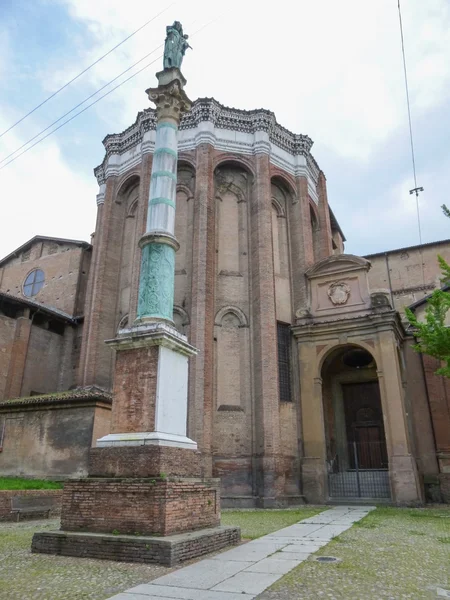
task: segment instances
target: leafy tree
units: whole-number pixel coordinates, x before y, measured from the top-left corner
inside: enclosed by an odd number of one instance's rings
[[[419,322],[416,316],[410,309],[406,308],[406,315],[409,322],[413,327],[415,335],[419,341],[413,348],[418,352],[431,356],[440,360],[443,364],[435,373],[450,378],[450,328],[446,324],[446,319],[447,313],[450,309],[450,292],[443,289],[437,289],[431,295],[427,302],[427,307],[425,313],[425,321]],[[446,287],[450,282],[450,266],[441,256],[437,256],[442,275],[441,280],[441,284]],[[445,205],[441,205],[444,215],[450,218],[450,211]]]

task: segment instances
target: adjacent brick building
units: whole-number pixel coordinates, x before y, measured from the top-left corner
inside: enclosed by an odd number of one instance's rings
[[[305,135],[293,134],[277,123],[273,114],[265,110],[243,111],[224,107],[212,99],[198,99],[180,124],[175,234],[180,244],[176,259],[174,323],[200,352],[190,360],[188,436],[199,443],[205,475],[221,477],[223,503],[238,506],[272,506],[350,496],[385,497],[400,503],[422,502],[424,495],[423,482],[438,479],[440,464],[420,357],[410,350],[411,341],[396,311],[438,286],[437,253],[450,258],[450,243],[445,242],[360,258],[343,254],[345,237],[328,203],[326,178],[311,154],[312,141]],[[125,132],[105,137],[106,159],[94,170],[99,184],[97,221],[92,245],[53,238],[36,237],[0,262],[0,399],[79,388],[111,390],[115,356],[104,342],[136,318],[140,258],[139,239],[145,231],[147,201],[155,136],[155,112],[148,108]],[[29,331],[37,330],[41,318],[58,324],[59,334],[49,325],[40,328],[31,344]],[[45,377],[40,359],[47,352]]]

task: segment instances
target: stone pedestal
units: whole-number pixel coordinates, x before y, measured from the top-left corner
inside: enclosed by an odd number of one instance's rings
[[[164,323],[150,323],[121,331],[116,339],[106,342],[116,350],[116,362],[114,375],[113,400],[110,434],[97,440],[97,447],[155,445],[171,446],[196,450],[198,444],[186,437],[187,416],[188,360],[196,351],[176,329]]]
[[[36,552],[142,562],[156,562],[169,565],[239,542],[240,528],[220,528],[220,480],[203,477],[202,458],[196,444],[186,436],[188,359],[196,350],[175,329],[164,323],[152,323],[121,331],[116,339],[107,342],[116,349],[116,364],[114,380],[112,418],[112,433],[97,440],[97,447],[90,451],[89,478],[68,481],[64,488],[60,531],[34,534],[32,549]],[[191,535],[196,531],[195,543],[191,543]]]

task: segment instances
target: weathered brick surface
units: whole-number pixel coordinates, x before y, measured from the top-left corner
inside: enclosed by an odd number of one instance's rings
[[[69,531],[86,531],[100,533],[111,533],[115,530],[125,534],[156,535],[166,535],[220,525],[219,481],[212,479],[105,479],[90,478],[70,481],[65,484],[61,520],[61,529]]]
[[[12,257],[0,267],[0,290],[21,298],[25,297],[23,293],[23,284],[27,276],[32,270],[39,268],[44,272],[45,280],[44,286],[32,300],[39,302],[63,311],[71,315],[82,314],[84,295],[86,289],[85,282],[88,276],[91,251],[90,247],[87,243],[61,242],[38,239],[34,244],[19,255]]]
[[[61,513],[61,503],[63,494],[63,490],[0,490],[0,521],[16,521],[17,517],[16,514],[11,514],[11,499],[17,496],[48,497],[52,497],[55,504],[50,513],[50,517],[58,517]],[[30,518],[30,514],[24,514],[20,516],[20,520],[24,520]]]
[[[145,347],[116,351],[116,361],[114,375],[113,402],[111,422],[111,433],[121,433],[141,431],[154,431],[159,348],[159,346]]]
[[[240,529],[236,527],[219,527],[215,529],[209,529],[187,536],[178,536],[172,539],[165,539],[141,536],[137,537],[102,535],[96,536],[63,532],[44,532],[34,534],[32,544],[32,552],[37,553],[92,558],[129,562],[161,564],[172,566],[240,542]]]
[[[426,382],[436,444],[436,449],[437,453],[443,452],[450,453],[450,380],[442,376],[436,375],[435,371],[440,367],[440,363],[437,359],[423,354],[423,360]]]
[[[174,447],[152,446],[143,446],[131,447],[124,446],[118,447],[93,448],[90,452],[89,461],[89,476],[94,477],[159,477],[162,473],[167,476],[198,477],[202,476],[202,466],[201,453],[197,451]]]
[[[434,289],[440,287],[441,272],[436,256],[441,255],[446,261],[450,261],[450,243],[447,239],[435,243],[389,251],[367,256],[373,266],[368,273],[371,290],[384,291],[389,292],[390,286],[393,294],[394,307],[401,312],[408,306],[426,296]]]
[[[450,473],[441,473],[439,476],[440,486],[440,490],[442,498],[442,501],[450,504]]]

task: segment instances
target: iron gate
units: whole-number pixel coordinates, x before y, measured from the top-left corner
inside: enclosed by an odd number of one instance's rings
[[[363,442],[352,442],[346,445],[328,464],[328,481],[330,498],[391,498],[387,454],[385,441],[365,441]]]

